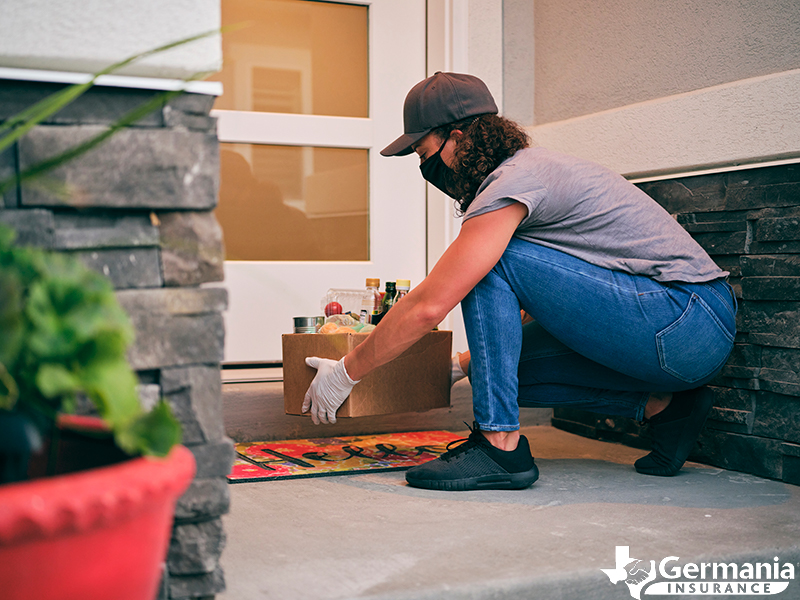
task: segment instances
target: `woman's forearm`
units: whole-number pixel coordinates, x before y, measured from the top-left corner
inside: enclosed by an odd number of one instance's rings
[[[458,236],[445,252],[427,277],[389,311],[369,337],[345,357],[344,366],[351,379],[358,380],[374,369],[397,357],[437,325],[491,269],[499,260],[516,228],[528,212],[523,204],[514,204],[473,218],[464,223]]]
[[[345,358],[345,367],[351,379],[359,380],[376,368],[394,359],[420,339],[441,321],[444,316],[437,311],[426,309],[421,302],[410,293],[399,302],[384,316],[379,325],[364,342],[351,351]]]

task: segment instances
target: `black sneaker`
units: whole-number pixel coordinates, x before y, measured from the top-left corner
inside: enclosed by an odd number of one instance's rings
[[[436,459],[410,469],[405,473],[408,484],[414,487],[439,490],[458,491],[485,489],[523,489],[529,487],[538,479],[539,473],[532,456],[527,438],[521,434],[517,448],[512,451],[503,451],[492,446],[479,430],[476,422],[466,440],[457,440],[448,444],[447,451]],[[452,444],[462,442],[451,449]]]
[[[668,407],[648,421],[652,437],[652,451],[647,455],[635,461],[634,465],[637,472],[648,475],[667,477],[677,475],[694,447],[713,405],[713,393],[707,386],[674,394]]]

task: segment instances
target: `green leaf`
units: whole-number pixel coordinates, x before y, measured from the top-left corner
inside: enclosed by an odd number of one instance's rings
[[[99,359],[92,362],[85,367],[81,375],[85,393],[94,403],[101,417],[105,419],[113,428],[122,425],[141,414],[141,407],[137,391],[138,379],[126,361],[122,359],[112,360]]]
[[[80,379],[76,375],[60,364],[43,364],[39,369],[36,376],[36,384],[43,396],[47,398],[54,398],[65,395],[73,395],[81,389]]]
[[[30,288],[25,314],[30,323],[31,327],[28,339],[28,347],[33,355],[44,361],[49,361],[74,355],[79,347],[73,335],[64,325],[64,313],[57,296],[57,282],[44,280],[33,283]]]
[[[220,33],[221,29],[215,29],[175,41],[144,52],[133,55],[102,70],[97,72],[86,82],[72,85],[51,95],[0,124],[0,152],[16,141],[36,125],[57,112],[72,102],[91,88],[99,77],[115,72],[132,63],[148,56],[156,54]]]
[[[118,446],[130,454],[141,453],[146,455],[165,456],[173,446],[181,442],[181,426],[175,418],[169,405],[163,399],[148,413],[144,414],[117,430],[115,434]]]
[[[4,365],[0,362],[0,409],[10,410],[13,409],[19,394],[18,386]]]
[[[106,130],[84,142],[53,157],[44,160],[19,174],[16,178],[0,182],[0,194],[13,185],[44,174],[82,155],[98,146],[112,136],[119,130],[139,120],[154,110],[160,107],[177,95],[183,94],[184,90],[180,89],[164,92],[159,94],[147,102],[129,112],[113,124]],[[202,72],[183,80],[185,82],[203,78],[211,74],[211,72]]]
[[[23,343],[24,328],[22,294],[22,286],[19,276],[10,269],[1,269],[0,275],[0,363],[10,365],[15,362]]]
[[[0,224],[0,408],[16,405],[45,421],[53,422],[58,411],[73,406],[76,394],[85,394],[113,429],[119,446],[128,452],[163,455],[180,439],[181,430],[168,405],[162,402],[151,413],[143,414],[137,392],[138,379],[126,359],[126,351],[133,339],[133,329],[108,282],[72,258],[38,249],[14,247],[14,231]],[[90,89],[100,76],[114,72],[137,60],[242,26],[235,26],[201,33],[137,54],[95,73],[85,82],[66,87],[0,123],[0,151],[8,148],[38,124],[59,111]],[[184,91],[179,89],[165,92],[129,112],[103,132],[79,145],[0,182],[0,193],[46,173],[98,146],[122,128],[131,125]],[[39,180],[40,184],[62,195],[67,188],[62,184]],[[208,75],[199,73],[183,81],[188,82]]]
[[[25,110],[13,116],[0,126],[0,152],[8,147],[20,138],[37,124],[57,112],[83,94],[93,85],[97,75],[95,75],[89,82],[72,85],[51,95]]]
[[[12,229],[6,225],[0,224],[0,251],[7,251],[11,249],[13,242],[16,237],[16,232]]]

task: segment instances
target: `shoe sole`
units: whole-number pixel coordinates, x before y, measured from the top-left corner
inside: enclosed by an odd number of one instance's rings
[[[539,477],[538,469],[535,465],[528,471],[516,473],[496,474],[453,480],[442,480],[418,479],[406,477],[408,484],[413,487],[435,490],[446,491],[497,490],[518,490],[530,487]]]

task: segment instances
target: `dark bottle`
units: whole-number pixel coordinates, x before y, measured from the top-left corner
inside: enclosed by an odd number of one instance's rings
[[[382,300],[382,314],[385,314],[394,304],[396,297],[396,286],[395,282],[387,281],[384,296]]]
[[[387,281],[385,291],[381,303],[381,312],[377,319],[372,322],[377,324],[384,317],[394,304],[396,295],[396,287],[395,282]]]

